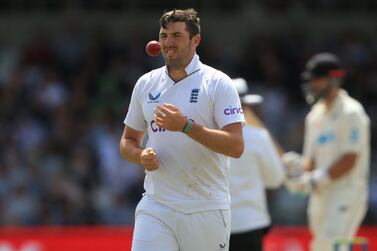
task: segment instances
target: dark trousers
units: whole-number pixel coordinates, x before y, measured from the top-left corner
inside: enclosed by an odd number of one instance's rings
[[[246,232],[234,234],[231,234],[230,239],[230,246],[229,251],[263,251],[263,240],[264,236],[269,232],[270,227],[265,227],[263,228],[262,228]]]

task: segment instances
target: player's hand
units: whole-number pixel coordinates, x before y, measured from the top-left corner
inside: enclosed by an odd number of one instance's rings
[[[282,155],[282,161],[285,167],[287,177],[290,178],[296,178],[300,176],[304,173],[303,164],[303,159],[302,155],[292,151],[288,152],[287,152]]]
[[[142,151],[140,159],[141,160],[141,164],[146,170],[151,171],[155,170],[159,168],[160,164],[159,160],[155,151],[153,148],[146,148]]]
[[[159,106],[155,107],[154,114],[154,119],[157,125],[160,127],[170,131],[182,131],[185,125],[187,120],[177,107],[171,104],[166,104],[166,103],[161,106]]]
[[[313,188],[312,186],[311,179],[312,181],[311,174],[309,173],[305,173],[300,176],[296,177],[287,177],[289,178],[285,181],[285,185],[288,191],[293,194],[306,195],[310,194],[311,193]]]
[[[311,172],[306,172],[301,175],[302,176],[296,177],[288,178],[285,183],[286,187],[287,188],[289,192],[296,194],[308,194],[313,192],[318,193],[320,193],[324,188],[328,186],[331,181],[331,180],[327,172],[323,169],[316,169],[315,171]]]

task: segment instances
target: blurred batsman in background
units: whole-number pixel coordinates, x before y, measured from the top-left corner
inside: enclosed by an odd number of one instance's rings
[[[225,251],[229,249],[230,224],[231,220],[229,186],[229,156],[237,158],[242,154],[244,147],[242,135],[242,125],[244,118],[238,94],[230,78],[224,73],[202,63],[196,53],[196,49],[200,42],[200,21],[194,9],[167,11],[160,19],[159,41],[166,65],[143,75],[135,85],[125,123],[125,128],[120,144],[121,153],[126,159],[141,164],[147,173],[144,184],[145,192],[143,197],[136,209],[132,251],[210,251],[218,250]],[[148,135],[146,147],[141,147],[146,130]]]
[[[260,122],[254,109],[263,102],[263,96],[248,94],[248,86],[246,82],[243,78],[232,79],[240,96],[242,107],[247,125],[243,126],[244,151],[239,159],[231,159],[230,166],[230,181],[232,220],[230,243],[230,251],[263,251],[263,240],[269,229],[271,224],[271,218],[268,211],[265,188],[271,189],[280,187],[284,180],[285,176],[285,171],[278,152],[275,147],[272,139],[267,131]]]
[[[320,53],[313,56],[307,63],[302,77],[306,82],[304,86],[307,101],[314,106],[306,117],[303,156],[292,152],[284,153],[283,160],[290,173],[290,177],[286,183],[288,189],[293,193],[310,194],[308,209],[308,214],[310,229],[313,235],[311,246],[311,251],[330,251],[336,240],[342,238],[353,239],[367,211],[368,191],[368,182],[370,159],[370,124],[369,119],[362,106],[359,102],[349,96],[341,87],[346,72],[337,56],[329,53]]]

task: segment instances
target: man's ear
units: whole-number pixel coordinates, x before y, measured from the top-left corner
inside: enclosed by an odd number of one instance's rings
[[[196,35],[192,38],[193,44],[195,47],[196,48],[200,43],[201,39],[201,35],[199,34]]]

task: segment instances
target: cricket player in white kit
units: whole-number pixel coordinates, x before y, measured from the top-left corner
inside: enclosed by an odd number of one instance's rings
[[[225,74],[202,63],[196,53],[196,49],[200,42],[200,28],[199,19],[194,9],[169,11],[161,16],[160,24],[159,40],[166,65],[143,75],[136,84],[133,91],[129,108],[125,121],[125,128],[120,144],[120,150],[125,159],[142,164],[146,173],[143,197],[136,209],[132,251],[204,251],[229,250],[230,219],[229,172],[229,156],[237,158],[243,153],[242,126],[244,119],[238,94],[230,78]],[[145,149],[141,146],[146,131],[148,135]]]
[[[370,162],[370,124],[369,119],[361,104],[349,96],[346,91],[339,87],[346,73],[335,55],[328,53],[321,53],[313,56],[308,62],[303,77],[308,81],[307,90],[307,100],[314,104],[306,119],[303,159],[303,165],[306,172],[288,186],[293,191],[310,193],[308,212],[310,228],[313,235],[311,246],[311,251],[331,251],[335,240],[341,238],[353,239],[367,211],[369,166]]]
[[[266,188],[272,189],[277,188],[282,184],[285,178],[285,171],[279,155],[270,136],[268,131],[255,125],[245,125],[243,128],[244,146],[244,151],[239,159],[231,159],[230,166],[230,173],[231,209],[232,221],[230,243],[230,251],[263,251],[263,239],[269,230],[271,223],[271,219],[268,210],[266,198]],[[247,94],[248,87],[246,81],[241,78],[233,79],[240,97],[243,111],[245,116],[257,116],[252,109],[252,107],[261,104],[263,99],[261,96]]]

